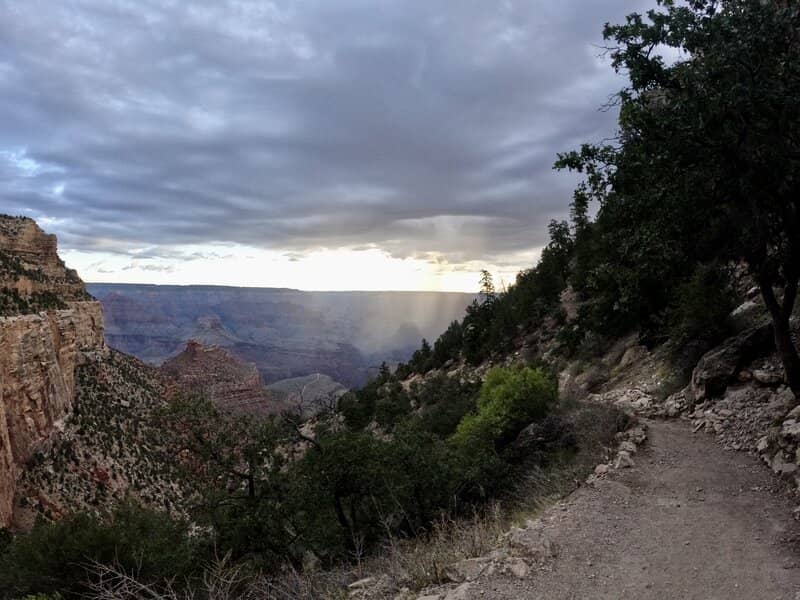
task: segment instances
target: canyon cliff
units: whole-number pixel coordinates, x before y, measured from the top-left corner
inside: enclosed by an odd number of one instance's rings
[[[15,490],[25,465],[35,453],[50,444],[72,409],[75,397],[75,377],[77,366],[102,359],[108,352],[104,339],[104,320],[101,304],[91,300],[77,274],[66,268],[58,256],[56,236],[46,234],[29,218],[0,216],[0,347],[3,351],[0,355],[0,527],[8,526],[12,518]]]
[[[242,414],[264,415],[280,413],[284,406],[281,402],[276,401],[265,387],[261,376],[255,365],[238,360],[226,349],[215,346],[204,346],[196,340],[190,340],[183,352],[164,363],[160,370],[185,392],[201,394],[205,396],[218,408],[224,411]]]

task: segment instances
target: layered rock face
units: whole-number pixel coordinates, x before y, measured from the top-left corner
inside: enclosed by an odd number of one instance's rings
[[[16,483],[27,461],[39,450],[47,445],[71,412],[75,394],[75,371],[78,365],[106,356],[102,307],[99,303],[86,300],[88,294],[74,271],[68,270],[57,256],[55,236],[47,235],[30,219],[0,216],[0,289],[6,299],[13,300],[0,305],[6,309],[0,313],[0,526],[10,525]],[[58,309],[38,312],[44,301]]]
[[[166,376],[172,379],[184,390],[205,395],[221,410],[242,414],[265,415],[279,413],[283,408],[283,404],[275,400],[265,388],[260,374],[255,365],[239,361],[228,350],[215,346],[206,347],[196,340],[190,340],[182,353],[164,363],[161,369]]]
[[[84,284],[73,269],[68,269],[58,256],[56,235],[45,233],[31,218],[0,216],[0,316],[23,314],[47,309],[66,308],[66,302],[89,300]]]

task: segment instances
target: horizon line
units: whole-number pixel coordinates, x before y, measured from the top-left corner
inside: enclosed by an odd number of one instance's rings
[[[172,287],[188,288],[193,287],[206,287],[238,289],[285,291],[308,293],[375,293],[418,294],[422,293],[429,294],[456,294],[477,296],[480,291],[470,292],[455,290],[423,290],[367,289],[352,289],[332,290],[295,288],[279,286],[274,287],[257,285],[252,286],[244,285],[189,283],[148,283],[124,282],[84,281],[84,285],[129,286],[142,286],[167,288]]]

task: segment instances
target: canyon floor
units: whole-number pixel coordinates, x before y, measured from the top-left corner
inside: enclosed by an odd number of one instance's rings
[[[544,530],[557,549],[556,556],[521,579],[508,574],[480,577],[441,597],[464,599],[526,599],[568,600],[605,599],[800,600],[800,525],[792,517],[793,506],[782,484],[755,458],[744,453],[727,451],[706,434],[693,432],[686,422],[649,421],[649,440],[634,457],[635,467],[617,471],[582,488],[543,514]]]

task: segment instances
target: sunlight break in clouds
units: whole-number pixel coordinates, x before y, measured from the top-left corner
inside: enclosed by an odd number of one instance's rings
[[[376,248],[360,250],[319,250],[304,254],[291,254],[239,246],[189,247],[169,258],[151,257],[146,250],[127,255],[69,250],[61,253],[69,267],[76,268],[87,282],[126,283],[229,285],[253,287],[280,287],[319,291],[371,290],[416,291],[420,290],[477,292],[481,265],[467,264],[455,269],[448,265],[415,258],[396,258]],[[498,284],[512,281],[517,271],[524,266],[518,265],[486,265],[494,274]]]

